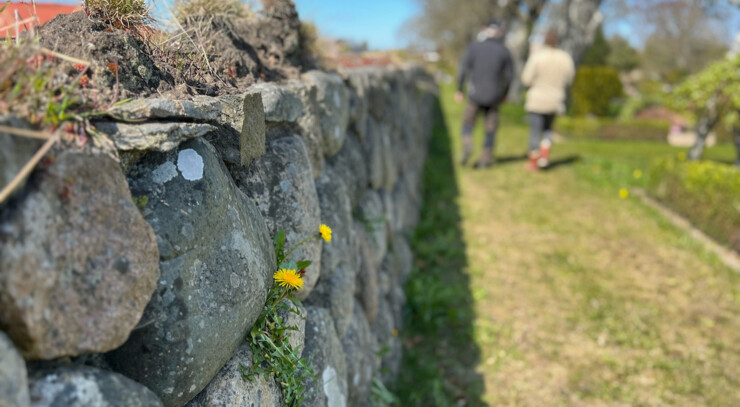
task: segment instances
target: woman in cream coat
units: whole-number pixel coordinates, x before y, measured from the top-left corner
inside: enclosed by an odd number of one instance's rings
[[[551,145],[551,130],[556,114],[565,113],[566,88],[572,84],[575,74],[575,69],[573,60],[568,53],[557,48],[558,42],[558,35],[553,29],[546,33],[545,46],[531,55],[524,67],[522,74],[522,83],[529,88],[526,97],[525,109],[528,113],[528,118],[530,126],[529,159],[528,168],[534,170],[548,165],[549,154]]]

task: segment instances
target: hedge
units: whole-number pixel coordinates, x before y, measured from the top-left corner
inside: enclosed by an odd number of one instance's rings
[[[652,141],[665,142],[670,128],[670,123],[665,121],[641,119],[623,120],[588,118],[581,118],[561,117],[556,119],[555,130],[564,136],[577,139],[621,140],[636,141]]]
[[[702,161],[692,162],[672,159],[658,162],[650,169],[647,184],[647,192],[652,196],[689,220],[692,224],[720,242],[740,252],[740,171],[737,167],[710,161]]]
[[[620,80],[618,72],[612,68],[606,67],[597,67],[583,66],[578,69],[573,85],[571,95],[572,99],[571,114],[578,116],[586,115],[605,116],[609,113],[610,105],[613,99],[622,96],[622,84]]]

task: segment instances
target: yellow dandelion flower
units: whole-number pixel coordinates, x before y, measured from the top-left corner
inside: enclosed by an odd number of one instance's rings
[[[642,178],[643,174],[641,170],[640,169],[636,169],[633,171],[633,175],[635,179],[639,179]]]
[[[332,231],[330,227],[324,224],[320,224],[319,231],[322,239],[323,239],[327,242],[331,242],[332,235]]]
[[[686,153],[682,151],[678,153],[678,159],[681,161],[685,161],[687,157]]]
[[[621,199],[626,199],[629,197],[629,193],[627,189],[623,188],[619,190],[619,195]]]
[[[303,287],[304,281],[297,272],[293,269],[281,269],[274,273],[273,277],[275,281],[279,283],[280,286],[285,287],[290,287],[297,290]]]
[[[397,329],[393,329],[391,333],[393,337],[394,336],[398,336],[399,333]]]

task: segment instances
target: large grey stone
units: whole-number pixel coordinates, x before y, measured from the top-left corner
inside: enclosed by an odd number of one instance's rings
[[[330,278],[335,269],[341,265],[354,269],[356,262],[353,252],[354,242],[354,233],[351,204],[346,187],[340,177],[331,167],[327,167],[320,177],[315,181],[321,214],[321,223],[328,225],[333,230],[331,243],[323,243],[321,267],[321,277]]]
[[[129,179],[134,195],[149,197],[144,212],[156,235],[159,242],[161,278],[139,326],[123,346],[107,355],[107,359],[114,369],[148,386],[160,397],[166,406],[182,405],[200,392],[233,354],[262,310],[276,265],[271,239],[261,214],[245,195],[237,188],[211,145],[201,138],[187,142],[169,153],[150,153],[128,172]]]
[[[364,68],[354,68],[341,71],[349,90],[349,122],[350,128],[354,130],[358,135],[360,140],[364,140],[367,129],[368,107],[367,90],[370,85],[370,77]]]
[[[406,237],[402,235],[396,235],[391,244],[391,253],[393,260],[396,264],[401,284],[405,283],[413,268],[414,254]]]
[[[192,407],[229,407],[233,406],[250,407],[276,407],[282,405],[282,398],[281,389],[275,378],[262,373],[249,380],[242,377],[241,365],[248,370],[253,367],[253,355],[248,342],[243,342],[233,356],[211,381],[204,390],[185,406]]]
[[[90,367],[72,365],[34,371],[29,375],[30,393],[32,407],[55,407],[59,406],[72,407],[155,407],[162,406],[161,402],[153,392],[142,385],[119,374]]]
[[[11,182],[41,146],[44,141],[20,136],[0,131],[0,167],[0,189],[2,189]],[[31,130],[30,126],[26,121],[16,117],[0,115],[0,125],[25,130]],[[25,180],[14,189],[14,194],[21,190],[25,184]]]
[[[320,107],[317,100],[318,89],[314,86],[303,86],[300,92],[304,107],[303,112],[297,123],[302,137],[306,146],[314,178],[316,178],[324,171],[324,156],[322,118]]]
[[[346,407],[348,394],[347,369],[343,347],[336,334],[332,319],[328,310],[319,307],[307,306],[306,343],[304,354],[312,363],[317,376],[316,380],[307,382],[306,392],[307,397],[302,406],[306,407]]]
[[[0,211],[0,326],[12,339],[26,359],[49,359],[86,353],[105,352],[121,345],[139,320],[155,287],[159,272],[156,239],[151,227],[145,222],[133,201],[125,178],[116,162],[105,156],[94,156],[67,151],[59,154],[48,168],[36,172],[32,184],[17,201]]]
[[[0,406],[5,407],[28,407],[30,402],[28,388],[26,365],[22,357],[8,337],[2,332],[0,332]]]
[[[363,150],[368,173],[368,182],[373,189],[379,189],[383,187],[385,180],[385,162],[383,156],[384,149],[383,142],[383,133],[386,127],[371,117],[368,121],[367,133],[363,142]]]
[[[194,101],[159,98],[138,99],[122,104],[114,106],[106,111],[106,115],[118,120],[131,121],[141,121],[149,119],[186,119],[194,121],[209,122],[214,122],[219,119],[221,106],[217,98],[202,97]]]
[[[251,86],[248,90],[249,93],[260,93],[266,120],[272,122],[295,122],[303,113],[303,104],[300,93],[303,85],[292,81],[285,84],[267,83],[262,83]]]
[[[148,122],[137,124],[102,121],[97,121],[93,123],[97,130],[109,136],[117,149],[126,151],[139,150],[166,152],[173,149],[186,140],[203,136],[212,131],[217,130],[216,126],[205,123],[187,123],[174,121]]]
[[[376,265],[379,265],[387,252],[389,236],[387,219],[381,194],[374,190],[367,190],[359,204],[356,210],[356,216],[368,233],[370,240],[370,248]]]
[[[286,247],[289,249],[302,240],[318,233],[320,221],[320,213],[316,189],[310,170],[307,154],[301,138],[294,136],[269,140],[266,154],[255,161],[249,168],[231,170],[238,187],[253,200],[264,217],[268,229],[273,236],[281,229],[286,232]],[[322,245],[318,237],[305,243],[289,256],[294,260],[309,260],[314,263],[307,268],[307,272],[304,278],[304,287],[296,293],[296,297],[302,300],[310,294],[319,278],[322,253]]]
[[[381,295],[379,299],[379,307],[377,317],[371,325],[371,330],[377,341],[380,352],[382,354],[380,371],[382,381],[387,384],[395,383],[400,369],[402,354],[402,344],[399,335],[400,327],[394,319],[394,314],[389,299]]]
[[[209,138],[226,162],[240,166],[245,166],[265,153],[266,128],[265,115],[261,94],[254,92],[247,92],[246,94],[226,95],[218,97],[220,117],[218,122],[227,128],[213,138]],[[208,98],[204,96],[200,98]]]
[[[355,295],[362,305],[366,316],[369,321],[374,321],[378,308],[378,274],[376,261],[373,257],[373,253],[370,247],[370,242],[367,230],[361,222],[355,220],[354,226],[357,239],[357,246],[358,266]]]
[[[355,269],[348,267],[345,263],[341,263],[331,274],[321,277],[313,293],[307,298],[306,303],[310,305],[319,306],[330,310],[339,339],[343,337],[349,327],[352,317],[352,304],[355,290],[356,274]]]
[[[341,149],[338,153],[327,160],[327,162],[342,179],[347,189],[350,199],[351,207],[356,207],[368,186],[368,177],[362,145],[355,134],[351,133],[347,136]]]
[[[371,333],[369,324],[359,303],[355,302],[353,306],[352,319],[350,326],[346,334],[341,340],[343,346],[347,367],[348,395],[348,406],[360,406],[369,399],[374,374],[377,368],[377,343],[375,338]]]
[[[338,75],[319,71],[310,71],[302,76],[302,79],[312,86],[317,88],[316,99],[319,109],[323,152],[325,157],[329,157],[337,153],[340,149],[344,140],[349,118],[349,93],[342,80]]]

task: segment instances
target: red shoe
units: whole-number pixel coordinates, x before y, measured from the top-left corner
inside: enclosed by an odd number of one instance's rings
[[[540,168],[546,168],[549,163],[549,159],[550,149],[551,143],[547,141],[543,141],[540,146],[540,156],[536,161],[536,165]]]
[[[529,153],[529,160],[525,168],[530,171],[538,171],[539,167],[538,166],[539,155],[537,151],[533,151]]]

